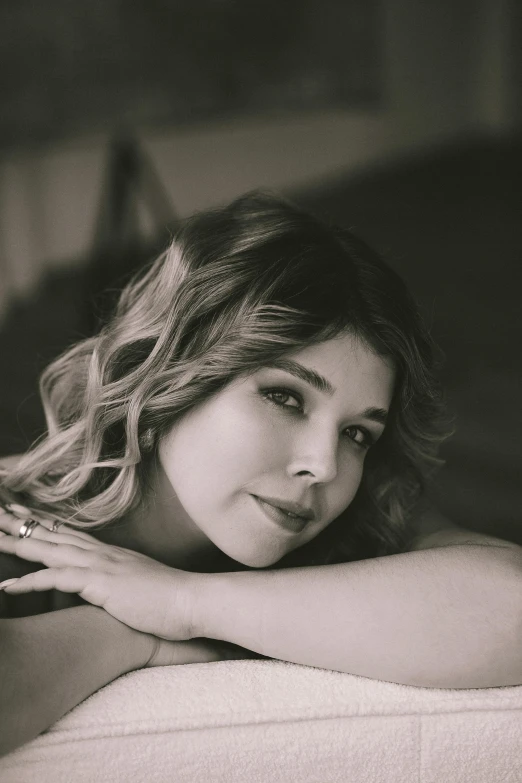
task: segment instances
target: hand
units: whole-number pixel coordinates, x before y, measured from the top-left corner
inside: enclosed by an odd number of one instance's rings
[[[86,533],[64,525],[56,532],[50,532],[52,522],[42,519],[29,538],[19,538],[18,534],[23,520],[0,508],[0,551],[15,555],[25,560],[44,564],[47,568],[26,575],[3,587],[6,593],[15,594],[55,589],[64,592],[76,593],[89,603],[101,607],[118,620],[139,631],[169,640],[189,640],[196,634],[192,625],[194,607],[200,580],[206,576],[169,567],[135,551],[103,543]]]

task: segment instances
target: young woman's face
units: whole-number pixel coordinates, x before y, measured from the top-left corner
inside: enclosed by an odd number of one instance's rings
[[[267,567],[279,561],[284,555],[315,537],[350,504],[360,484],[366,453],[382,434],[393,391],[394,373],[391,363],[375,355],[365,344],[350,336],[342,336],[288,355],[279,366],[268,366],[235,380],[206,402],[184,415],[160,441],[159,461],[182,513],[220,550],[238,562],[253,567]]]

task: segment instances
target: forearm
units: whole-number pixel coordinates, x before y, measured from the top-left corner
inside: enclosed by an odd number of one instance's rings
[[[8,752],[38,735],[84,699],[117,677],[145,664],[150,647],[147,637],[127,627],[98,607],[81,606],[36,616],[0,621],[0,755]]]
[[[254,571],[211,575],[203,584],[197,615],[200,635],[231,641],[269,657],[399,683],[429,687],[472,688],[522,684],[522,572],[520,556],[515,550],[490,548],[470,545],[426,550],[338,565],[268,571]]]

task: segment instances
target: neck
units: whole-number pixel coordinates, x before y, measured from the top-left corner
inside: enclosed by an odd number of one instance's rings
[[[171,567],[189,571],[214,572],[225,570],[232,570],[239,565],[222,552],[195,524],[181,505],[160,464],[156,462],[151,466],[147,480],[147,489],[138,506],[126,514],[123,518],[96,532],[96,537],[107,543],[140,552]]]

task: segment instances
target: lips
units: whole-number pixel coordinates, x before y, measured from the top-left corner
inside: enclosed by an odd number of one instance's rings
[[[311,519],[315,516],[312,510],[299,505],[278,499],[262,497],[253,495],[253,497],[265,514],[267,516],[280,527],[290,532],[295,533],[301,532]]]
[[[314,511],[309,507],[291,501],[287,501],[276,498],[265,496],[253,496],[257,497],[264,502],[281,510],[293,516],[301,517],[303,519],[310,522],[315,516]]]

